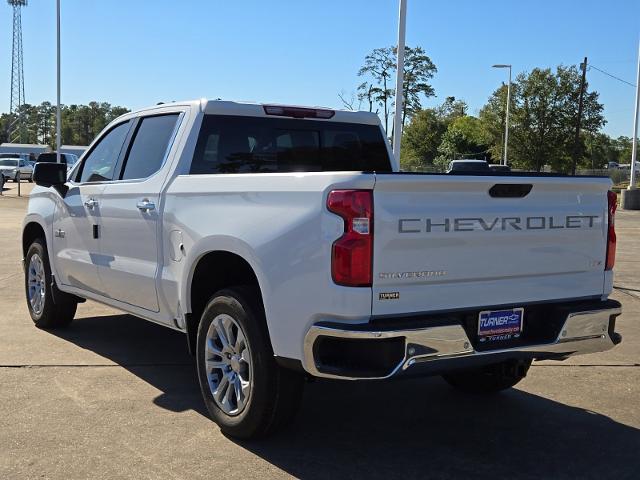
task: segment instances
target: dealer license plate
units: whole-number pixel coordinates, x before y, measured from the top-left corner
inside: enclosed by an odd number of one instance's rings
[[[515,308],[513,309],[506,309],[480,312],[478,323],[478,338],[480,342],[508,340],[519,337],[522,331],[524,308]]]

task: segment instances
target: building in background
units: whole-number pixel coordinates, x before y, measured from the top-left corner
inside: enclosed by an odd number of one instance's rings
[[[9,153],[26,154],[30,155],[34,160],[41,153],[51,151],[51,149],[48,145],[34,144],[6,143],[2,143],[0,146],[0,155]]]

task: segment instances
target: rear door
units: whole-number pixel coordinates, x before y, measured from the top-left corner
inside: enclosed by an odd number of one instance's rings
[[[467,307],[514,305],[547,300],[591,297],[602,295],[606,249],[606,193],[610,186],[610,179],[569,177],[518,177],[390,174],[377,176],[374,194],[374,281],[373,315],[457,309]]]
[[[119,177],[105,187],[101,203],[102,228],[100,234],[101,256],[109,261],[99,264],[98,270],[105,294],[117,300],[155,312],[159,310],[156,286],[158,267],[160,191],[166,178],[160,170],[165,163],[182,114],[178,111],[164,114],[142,117],[136,120],[133,136],[119,168]]]

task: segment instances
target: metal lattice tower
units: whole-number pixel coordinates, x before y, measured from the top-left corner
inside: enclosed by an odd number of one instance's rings
[[[25,142],[26,126],[24,115],[21,108],[25,102],[24,74],[23,65],[23,51],[21,17],[21,8],[27,5],[27,0],[7,0],[8,4],[12,6],[13,10],[13,32],[12,55],[11,81],[10,113],[12,116],[12,120],[9,126],[9,140],[12,142]]]

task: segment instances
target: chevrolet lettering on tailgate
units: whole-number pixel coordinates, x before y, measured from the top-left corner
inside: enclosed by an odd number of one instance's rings
[[[594,228],[597,224],[596,219],[601,218],[596,215],[568,215],[563,217],[547,216],[509,217],[497,217],[486,219],[480,217],[446,218],[436,220],[429,218],[424,219],[408,218],[398,219],[398,233],[415,233],[448,232],[453,231],[457,232],[478,230],[482,231],[513,230],[526,230]]]

